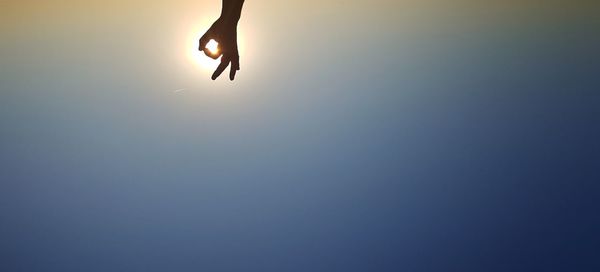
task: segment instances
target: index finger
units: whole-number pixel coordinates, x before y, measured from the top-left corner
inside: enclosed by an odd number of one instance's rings
[[[203,50],[207,47],[206,46],[211,39],[208,30],[199,40],[199,51],[205,51]]]

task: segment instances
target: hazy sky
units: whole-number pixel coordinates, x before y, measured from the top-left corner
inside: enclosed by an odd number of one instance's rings
[[[24,0],[0,2],[0,271],[533,271],[600,271],[599,199],[600,195],[600,53],[600,6],[592,1],[503,1],[499,3],[468,1],[246,1],[240,24],[241,69],[233,83],[225,78],[209,80],[215,63],[206,64],[194,49],[198,38],[219,14],[220,1],[127,1]]]

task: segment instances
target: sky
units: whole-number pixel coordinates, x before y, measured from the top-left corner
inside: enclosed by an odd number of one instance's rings
[[[600,53],[600,6],[592,1],[422,1],[277,1],[247,0],[238,26],[242,66],[233,83],[224,77],[210,81],[215,64],[194,51],[197,40],[220,13],[219,0],[134,1],[12,0],[0,2],[0,243],[0,271],[512,271],[600,271],[600,203]]]

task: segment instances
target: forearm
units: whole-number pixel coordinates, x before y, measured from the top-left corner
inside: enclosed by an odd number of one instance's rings
[[[240,18],[241,14],[242,7],[244,2],[244,0],[222,0],[222,4],[221,19],[222,19],[228,23],[232,23],[237,24]]]

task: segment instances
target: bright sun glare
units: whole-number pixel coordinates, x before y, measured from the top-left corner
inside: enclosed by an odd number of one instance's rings
[[[216,42],[216,41],[212,39],[207,43],[206,48],[207,49],[213,54],[217,54],[218,52],[218,42]]]

